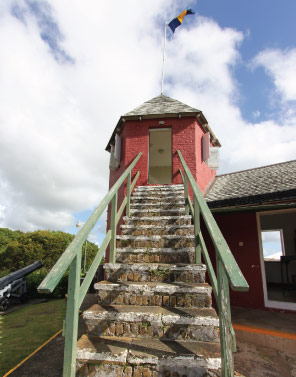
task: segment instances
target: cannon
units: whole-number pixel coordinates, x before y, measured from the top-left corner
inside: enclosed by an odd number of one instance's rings
[[[14,297],[19,298],[23,298],[26,292],[26,276],[32,272],[38,269],[42,266],[42,261],[36,261],[30,265],[25,267],[6,276],[0,279],[0,310],[5,311],[8,306],[10,298]]]

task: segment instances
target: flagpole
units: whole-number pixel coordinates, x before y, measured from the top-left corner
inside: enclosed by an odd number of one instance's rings
[[[162,73],[162,77],[161,90],[161,94],[163,94],[164,77],[164,71],[165,55],[166,39],[166,33],[167,25],[168,25],[166,21],[165,23],[164,32],[164,36],[163,53],[163,58]]]

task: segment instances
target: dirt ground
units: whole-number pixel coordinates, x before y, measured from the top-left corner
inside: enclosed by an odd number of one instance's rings
[[[237,339],[237,353],[234,354],[235,362],[235,369],[245,377],[296,377],[296,356],[286,354],[280,351],[265,347],[260,346]]]

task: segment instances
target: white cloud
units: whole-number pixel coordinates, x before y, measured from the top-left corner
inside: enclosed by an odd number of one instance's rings
[[[2,226],[25,229],[40,228],[67,228],[74,222],[73,213],[94,207],[105,194],[108,187],[108,154],[105,147],[120,115],[157,93],[159,89],[161,50],[158,45],[160,31],[156,26],[156,18],[163,14],[170,3],[163,1],[143,1],[140,8],[135,0],[116,4],[92,1],[87,6],[77,1],[71,3],[71,8],[67,1],[38,2],[26,0],[17,2],[12,0],[1,6],[0,43],[5,47],[0,50],[0,82],[1,90],[0,127],[1,137],[0,141],[1,177],[0,198]],[[56,58],[56,51],[62,51],[74,61],[62,61]]]
[[[280,95],[283,101],[296,101],[296,48],[292,49],[283,51],[279,49],[268,49],[263,51],[256,56],[253,61],[253,65],[256,67],[261,66],[265,69],[268,74],[272,79],[276,89]]]
[[[263,242],[270,243],[277,242],[281,242],[281,236],[280,231],[263,231],[261,232],[262,240]]]
[[[257,110],[252,113],[252,114],[254,118],[258,118],[261,114],[262,113],[258,110]]]
[[[0,162],[0,225],[26,230],[40,228],[65,229],[75,223],[73,213],[93,208],[106,193],[108,188],[108,154],[105,147],[120,116],[145,101],[159,94],[160,88],[163,34],[163,22],[178,14],[177,2],[161,0],[142,0],[140,7],[138,1],[132,0],[117,3],[90,1],[86,3],[79,1],[53,0],[42,8],[42,17],[32,10],[37,3],[31,0],[15,1],[11,0],[0,4],[0,50]],[[276,119],[265,123],[249,124],[243,120],[237,104],[239,93],[232,69],[240,60],[239,47],[243,40],[243,34],[233,29],[220,27],[215,21],[197,16],[192,16],[186,27],[180,27],[167,45],[167,57],[165,94],[202,110],[223,145],[221,152],[222,162],[222,171],[236,170],[295,158],[295,122],[293,111],[287,109],[284,126]],[[43,27],[47,16],[56,24],[52,29]],[[10,8],[18,4],[18,18],[12,15]],[[71,58],[64,60],[56,57],[58,50]]]

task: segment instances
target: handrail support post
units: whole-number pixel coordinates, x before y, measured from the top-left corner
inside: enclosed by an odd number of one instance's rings
[[[199,233],[200,235],[200,210],[197,198],[194,195],[194,225],[195,245],[195,263],[201,263],[201,243]]]
[[[183,173],[185,173],[184,176],[184,184],[185,200],[185,215],[189,215],[189,200],[188,183],[188,178],[186,172]]]
[[[116,223],[117,205],[118,197],[118,193],[117,190],[113,197],[111,203],[111,219],[110,228],[112,233],[110,243],[110,253],[109,262],[111,263],[115,263],[115,259],[116,241]]]
[[[221,260],[216,254],[217,275],[218,291],[219,291],[217,304],[218,304],[219,315],[220,329],[220,335],[222,370],[222,377],[226,377],[233,376],[234,370],[234,364],[233,353],[234,344],[230,311],[229,283],[227,275]]]
[[[76,373],[76,358],[77,338],[78,330],[79,308],[79,296],[80,282],[81,260],[82,248],[79,249],[75,257],[71,263],[69,268],[68,289],[67,308],[66,312],[65,331],[64,361],[63,370],[63,377],[75,377]]]
[[[126,212],[126,216],[130,217],[130,204],[131,188],[131,171],[127,177],[127,197]]]

